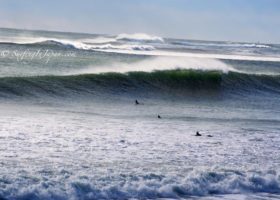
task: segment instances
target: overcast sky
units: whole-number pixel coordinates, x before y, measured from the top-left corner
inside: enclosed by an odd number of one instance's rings
[[[280,0],[0,0],[0,27],[53,30],[64,31],[114,34],[125,33],[145,33],[167,37],[212,40],[219,40],[261,42],[265,42],[280,43]]]

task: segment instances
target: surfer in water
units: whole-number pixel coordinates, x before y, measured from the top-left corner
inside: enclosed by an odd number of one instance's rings
[[[138,100],[135,100],[135,105],[139,105],[140,103],[139,104]]]
[[[197,130],[195,137],[196,136],[202,136]]]
[[[158,115],[158,119],[161,119],[161,117],[162,116]]]

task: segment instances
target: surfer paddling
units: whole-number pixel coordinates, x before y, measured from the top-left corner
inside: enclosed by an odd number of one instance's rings
[[[198,132],[200,131],[197,131],[195,136],[203,136]],[[207,135],[207,137],[213,137],[213,135]]]
[[[143,105],[145,104],[141,102],[141,104],[136,98],[135,103],[135,105]]]

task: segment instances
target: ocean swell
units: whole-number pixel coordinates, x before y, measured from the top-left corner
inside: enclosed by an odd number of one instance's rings
[[[167,93],[171,96],[175,94],[188,96],[193,94],[193,92],[204,94],[216,92],[218,94],[229,92],[229,93],[246,94],[254,92],[268,92],[276,94],[280,94],[280,77],[276,76],[244,74],[236,72],[232,72],[224,73],[220,71],[183,70],[170,70],[147,72],[110,73],[73,75],[71,76],[44,76],[22,77],[6,77],[0,78],[0,96],[5,97],[17,96],[19,97],[30,96],[34,97],[51,96],[77,96],[87,94],[113,94],[122,95],[120,94],[144,93],[151,92],[154,96]]]

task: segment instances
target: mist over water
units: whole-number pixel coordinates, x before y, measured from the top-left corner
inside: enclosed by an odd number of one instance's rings
[[[280,122],[280,46],[275,44],[264,44],[198,41],[162,38],[145,34],[122,34],[115,36],[0,29],[0,121],[0,198],[7,199],[182,199],[280,199],[280,142],[279,138]],[[201,137],[195,137],[196,130],[200,132]],[[135,105],[135,100],[139,101],[140,105]]]

